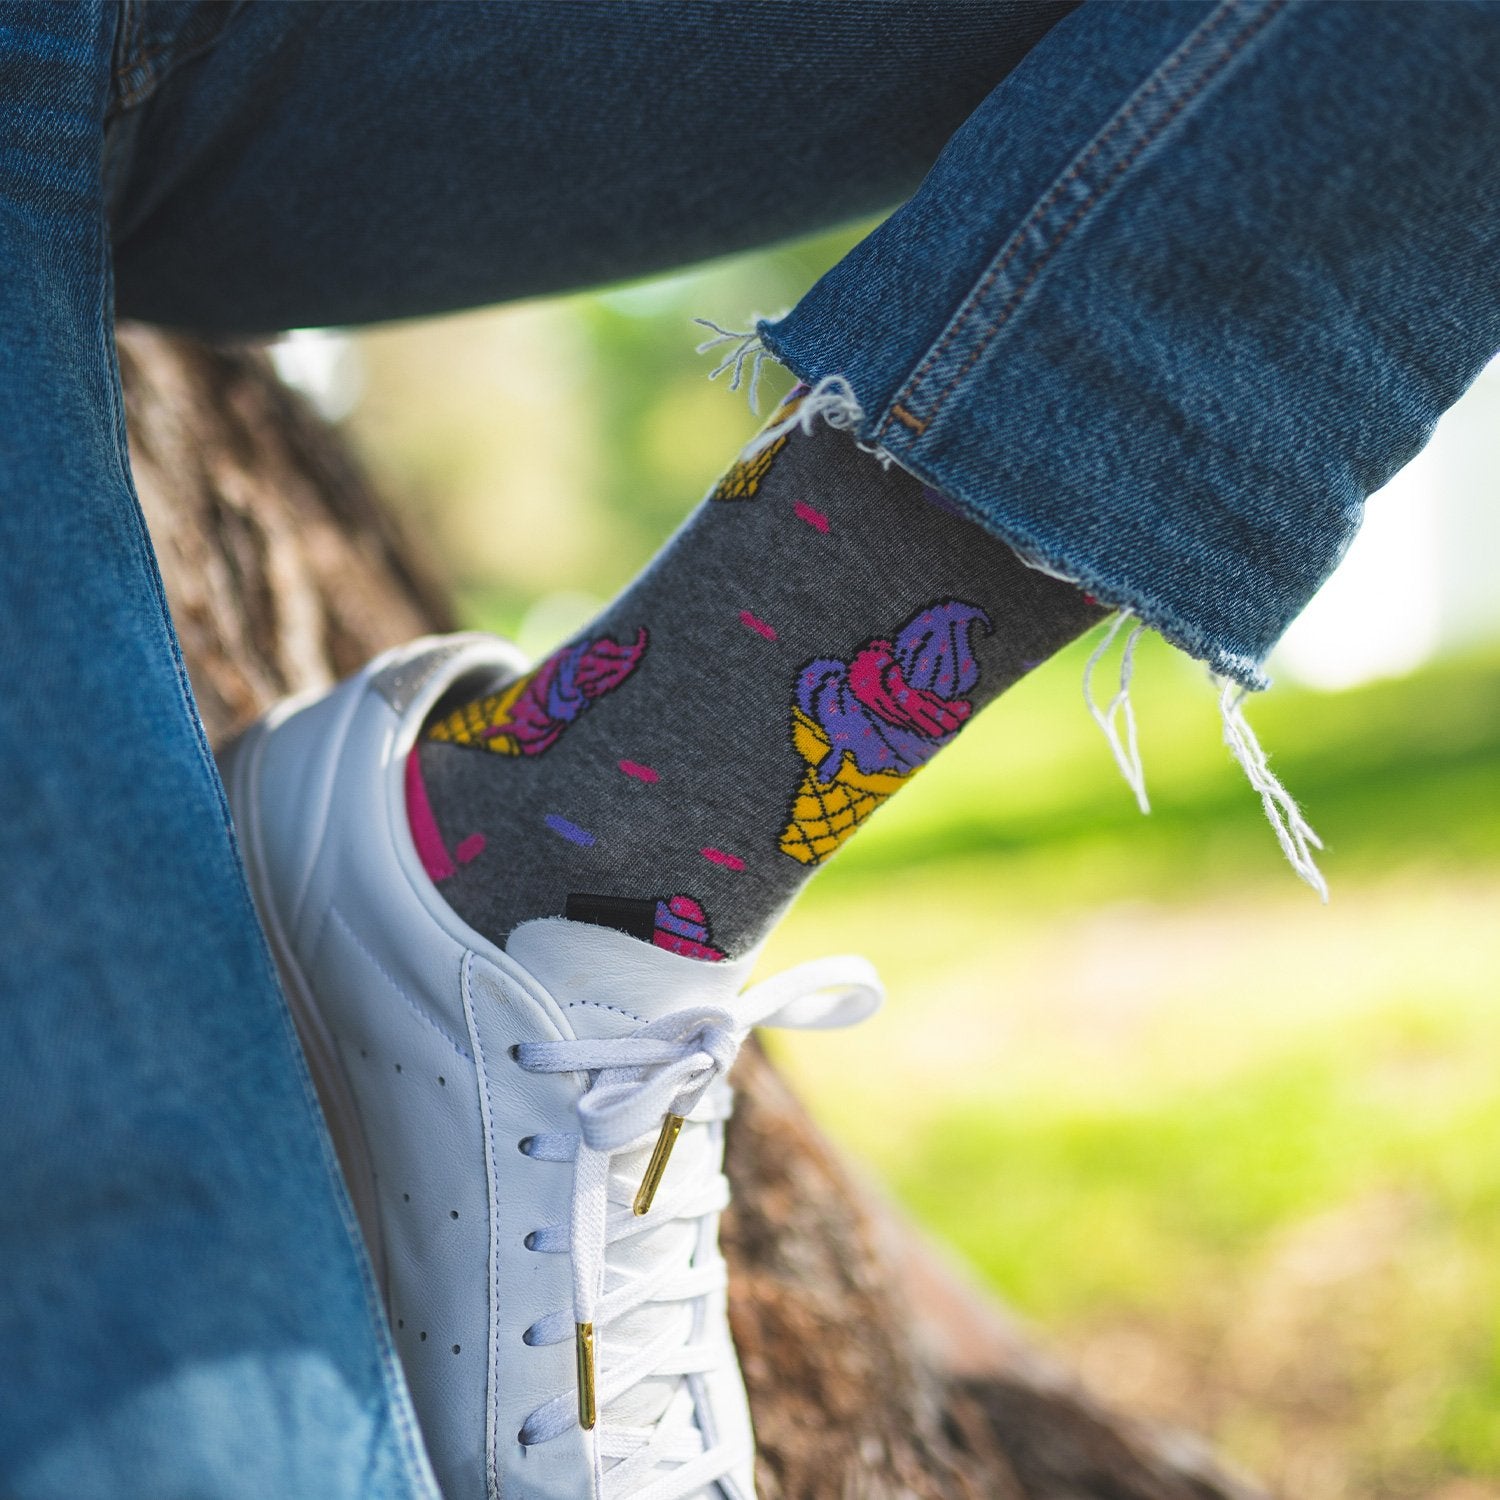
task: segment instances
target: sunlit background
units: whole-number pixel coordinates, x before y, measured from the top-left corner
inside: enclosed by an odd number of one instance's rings
[[[1277,768],[1327,842],[1328,908],[1295,881],[1220,738],[1215,698],[1201,668],[1155,641],[1142,650],[1134,687],[1154,814],[1141,819],[1081,701],[1085,641],[1000,700],[820,876],[775,940],[768,964],[854,948],[877,960],[892,992],[886,1013],[864,1030],[778,1046],[779,1054],[830,1131],[1111,1400],[1207,1432],[1234,1458],[1299,1500],[1500,1497],[1500,447],[1500,368],[1492,368],[1445,419],[1429,449],[1370,504],[1368,523],[1341,570],[1287,637],[1273,665],[1277,686],[1248,711]],[[755,427],[742,399],[706,382],[691,316],[733,323],[789,305],[856,235],[847,233],[606,293],[358,334],[299,333],[276,351],[284,372],[341,421],[457,591],[469,624],[507,631],[539,652],[579,625],[651,555]]]

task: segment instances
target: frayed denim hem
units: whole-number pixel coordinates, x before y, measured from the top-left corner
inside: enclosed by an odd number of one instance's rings
[[[733,335],[741,341],[755,340],[746,353],[737,351],[739,361],[754,360],[757,384],[761,361],[769,357],[815,389],[839,382],[848,394],[843,418],[830,424],[852,429],[861,446],[886,465],[893,463],[939,492],[959,512],[1007,544],[1027,564],[1076,585],[1101,602],[1130,613],[1187,654],[1204,662],[1215,676],[1229,679],[1251,692],[1265,691],[1272,683],[1259,658],[1235,652],[1140,587],[1138,579],[1115,576],[1098,569],[1065,540],[1049,542],[1029,530],[1024,517],[999,514],[996,502],[968,494],[937,466],[928,465],[907,452],[897,456],[873,440],[879,427],[840,375],[815,379],[781,346],[775,335],[775,319],[757,319],[752,333]],[[826,412],[804,406],[799,413],[803,425]],[[768,429],[754,440],[761,445],[776,434],[776,429]]]
[[[1115,621],[1090,658],[1084,674],[1084,698],[1143,814],[1150,811],[1129,690],[1135,648],[1143,629],[1151,628],[1189,655],[1206,663],[1220,686],[1219,708],[1226,746],[1256,792],[1281,849],[1294,870],[1326,903],[1329,889],[1312,851],[1324,847],[1295,800],[1276,777],[1243,712],[1244,697],[1271,685],[1257,658],[1233,651],[1137,587],[1077,558],[1068,543],[1046,542],[1013,517],[994,515],[995,507],[970,497],[935,467],[893,452],[874,440],[876,429],[846,376],[832,373],[815,378],[780,347],[773,332],[774,319],[754,318],[750,330],[731,330],[705,319],[694,320],[714,334],[697,346],[699,352],[720,355],[709,379],[728,373],[731,391],[744,386],[753,411],[765,359],[775,360],[807,386],[806,394],[789,415],[769,423],[746,445],[741,457],[748,458],[794,430],[809,432],[820,421],[851,434],[856,444],[884,466],[895,465],[938,492],[953,509],[1009,546],[1025,564],[1082,588],[1086,595],[1117,610]],[[1092,692],[1092,673],[1130,617],[1137,621],[1123,649],[1118,690],[1103,709]]]

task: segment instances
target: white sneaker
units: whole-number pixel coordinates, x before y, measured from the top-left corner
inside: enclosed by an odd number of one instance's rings
[[[276,956],[357,1210],[434,1467],[447,1500],[750,1500],[754,1493],[751,1425],[729,1330],[716,1226],[729,1197],[721,1159],[731,1094],[723,1076],[751,1025],[846,1025],[874,1011],[882,996],[872,968],[859,958],[808,964],[740,993],[750,961],[712,963],[681,956],[608,928],[551,918],[520,925],[502,952],[458,919],[426,874],[407,827],[404,766],[431,707],[454,687],[491,684],[524,668],[511,647],[489,636],[433,638],[388,653],[326,695],[281,704],[225,753],[225,778],[254,895]]]

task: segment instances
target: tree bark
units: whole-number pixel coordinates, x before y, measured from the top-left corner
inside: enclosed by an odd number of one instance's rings
[[[758,1432],[762,1500],[1247,1500],[1263,1491],[1227,1471],[1198,1441],[1158,1430],[1096,1404],[997,1307],[973,1290],[837,1156],[759,1050],[749,1047],[737,1068],[738,1110],[727,1149],[736,1207],[724,1226],[733,1319]],[[213,348],[139,328],[122,328],[119,343],[134,471],[199,706],[211,738],[222,740],[284,694],[331,682],[388,645],[453,623],[432,568],[376,498],[338,436],[278,380],[261,351]]]

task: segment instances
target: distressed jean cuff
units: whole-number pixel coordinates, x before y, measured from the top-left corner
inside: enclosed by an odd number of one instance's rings
[[[786,317],[757,325],[762,346],[809,385],[840,376],[858,405],[857,438],[923,480],[1026,558],[1132,613],[1226,678],[1261,689],[1267,653],[1348,548],[1368,496],[1421,448],[1438,418],[1500,347],[1500,94],[1483,81],[1500,67],[1500,28],[1494,6],[1387,7],[1277,0],[1223,0],[1223,4],[1086,5],[1057,24],[958,131],[915,196],[827,273]]]

